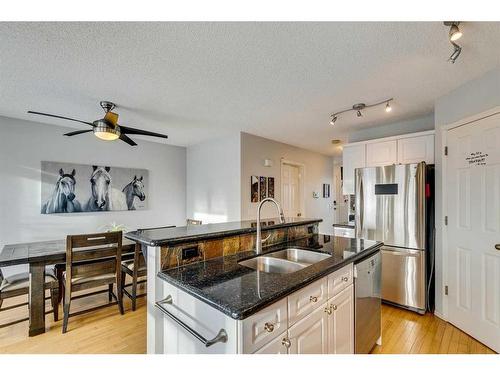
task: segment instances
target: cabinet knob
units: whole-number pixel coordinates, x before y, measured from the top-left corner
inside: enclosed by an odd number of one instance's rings
[[[290,348],[291,344],[290,340],[289,339],[285,337],[285,338],[282,339],[282,346],[283,344],[286,348]]]
[[[266,322],[264,326],[264,328],[268,333],[269,331],[269,333],[274,331],[274,325],[271,323]]]
[[[495,247],[496,250],[500,250],[500,244],[496,244]]]
[[[316,303],[318,301],[318,297],[314,296],[310,296],[310,302]]]
[[[331,307],[334,311],[337,310],[337,305],[333,304],[332,306],[331,304]]]
[[[342,281],[347,282],[348,282],[349,278],[347,277],[342,277]]]
[[[324,311],[329,315],[333,314],[332,313],[332,311],[331,307],[329,308],[330,307],[325,307]]]

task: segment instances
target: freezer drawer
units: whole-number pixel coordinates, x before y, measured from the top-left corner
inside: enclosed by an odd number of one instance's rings
[[[421,313],[425,312],[426,306],[426,287],[425,283],[426,277],[426,261],[425,256],[426,252],[422,250],[416,250],[384,246],[381,251],[382,255],[382,299],[389,302],[408,307]]]

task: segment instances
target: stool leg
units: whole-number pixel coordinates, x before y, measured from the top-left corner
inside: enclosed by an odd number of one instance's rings
[[[113,296],[113,284],[109,284],[108,287],[108,302],[112,302]]]

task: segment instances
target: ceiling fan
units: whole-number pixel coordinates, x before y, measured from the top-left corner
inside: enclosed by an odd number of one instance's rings
[[[95,136],[103,140],[110,141],[120,139],[131,146],[137,146],[137,144],[130,138],[126,135],[140,135],[164,138],[167,139],[167,135],[157,133],[139,129],[123,126],[118,124],[118,114],[111,111],[117,106],[113,103],[108,101],[101,101],[100,105],[103,109],[105,113],[104,118],[89,122],[67,117],[51,114],[33,111],[29,111],[27,113],[63,119],[78,122],[92,126],[94,128],[87,130],[80,130],[64,134],[66,136],[72,136],[90,132],[93,132]]]

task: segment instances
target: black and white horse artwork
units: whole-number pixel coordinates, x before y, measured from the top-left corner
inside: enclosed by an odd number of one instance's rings
[[[49,198],[43,205],[41,211],[42,214],[64,213],[79,212],[81,211],[81,206],[75,195],[75,191],[76,181],[75,176],[76,172],[74,168],[70,174],[65,174],[62,168],[59,171],[59,175],[52,194]]]
[[[141,201],[145,201],[146,197],[144,190],[143,175],[139,178],[135,175],[132,181],[123,188],[122,192],[125,194],[128,210],[136,210],[135,203],[135,196]]]
[[[86,206],[86,211],[111,211],[128,210],[124,192],[117,189],[112,186],[112,179],[110,173],[111,167],[97,166],[94,165],[92,174],[90,179],[91,187],[91,195]]]
[[[149,194],[147,190],[149,183],[149,171],[145,169],[117,167],[105,165],[91,165],[46,161],[41,161],[41,204],[40,209],[42,214],[51,214],[81,212],[132,211],[147,209]]]

